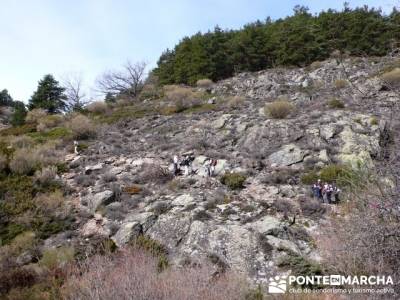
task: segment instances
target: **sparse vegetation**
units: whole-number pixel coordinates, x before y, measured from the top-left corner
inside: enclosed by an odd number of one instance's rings
[[[293,110],[293,106],[288,100],[284,99],[280,99],[273,102],[271,103],[266,105],[264,109],[265,114],[273,118],[278,119],[283,119],[287,117]]]
[[[330,100],[329,99],[328,104],[329,108],[334,109],[341,109],[345,108],[345,107],[344,103],[341,100],[334,98]]]
[[[213,83],[212,80],[208,79],[199,79],[196,83],[196,85],[197,87],[207,89],[211,87]]]
[[[337,89],[341,89],[345,88],[348,84],[348,81],[343,79],[336,79],[334,82],[334,87]]]
[[[240,189],[244,187],[243,185],[246,179],[246,176],[240,173],[232,172],[226,172],[221,178],[221,183],[222,183],[227,186],[231,189],[233,190]]]
[[[400,68],[394,68],[394,69],[388,72],[384,73],[381,77],[384,83],[389,85],[390,87],[395,88],[400,84]]]
[[[68,122],[68,128],[72,131],[73,135],[74,138],[77,139],[82,140],[91,138],[95,136],[96,134],[96,128],[92,121],[87,117],[83,115],[79,114],[75,116]]]

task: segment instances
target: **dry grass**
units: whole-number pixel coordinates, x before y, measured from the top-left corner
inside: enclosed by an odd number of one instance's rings
[[[26,135],[21,135],[19,136],[12,136],[10,139],[10,145],[15,149],[27,148],[31,148],[34,144],[34,140],[30,137]]]
[[[396,68],[391,71],[384,73],[381,77],[382,80],[387,84],[391,86],[398,86],[400,83],[400,68]]]
[[[181,112],[192,107],[201,105],[201,101],[202,93],[195,92],[190,88],[182,86],[172,85],[164,86],[164,92],[166,100],[169,102],[166,109],[169,114]]]
[[[18,149],[13,155],[13,156],[9,164],[10,170],[15,174],[23,175],[32,173],[38,166],[39,162],[36,153],[28,149]]]
[[[197,87],[207,89],[211,87],[213,85],[213,81],[209,79],[201,79],[197,81],[196,84]]]
[[[348,85],[348,81],[343,79],[338,79],[334,81],[334,84],[335,88],[340,89],[344,88]]]
[[[283,119],[287,117],[293,110],[293,105],[286,99],[279,99],[272,103],[266,105],[264,109],[265,114],[273,118],[278,119]]]
[[[57,177],[57,167],[53,166],[49,166],[35,172],[34,178],[34,182],[40,186],[43,187],[48,187],[53,185],[57,183],[58,182]]]
[[[245,100],[245,97],[241,96],[231,96],[227,98],[227,100],[226,104],[228,108],[232,109],[236,109],[240,107],[244,104]]]
[[[44,119],[48,114],[47,113],[45,110],[38,108],[39,109],[34,109],[28,112],[26,117],[25,121],[30,124],[38,124],[40,120]]]
[[[52,216],[63,217],[67,216],[68,212],[68,208],[66,205],[67,199],[63,195],[61,191],[57,191],[47,194],[41,194],[37,195],[34,199],[35,204],[37,208],[48,216]]]
[[[45,132],[49,130],[62,124],[64,120],[64,117],[61,115],[51,115],[40,119],[37,122],[38,124],[36,128],[38,132]]]
[[[91,138],[95,136],[96,134],[96,128],[92,121],[87,117],[83,115],[79,114],[77,114],[69,121],[67,125],[68,127],[72,132],[75,139],[77,139],[82,140]]]
[[[141,249],[133,248],[123,250],[113,255],[103,256],[96,256],[76,268],[64,285],[63,294],[66,299],[126,299],[145,300],[149,299],[170,300],[196,300],[243,299],[247,290],[247,286],[244,281],[229,273],[212,278],[213,268],[208,266],[194,268],[168,269],[159,273],[157,259]]]
[[[89,112],[97,114],[104,114],[108,112],[109,108],[107,104],[105,102],[101,101],[96,101],[91,103],[85,107]]]

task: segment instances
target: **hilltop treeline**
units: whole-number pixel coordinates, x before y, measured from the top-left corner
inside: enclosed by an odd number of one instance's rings
[[[198,80],[204,78],[209,78],[215,81],[232,76],[235,72],[254,71],[276,66],[304,66],[314,61],[328,58],[332,51],[337,50],[348,52],[353,55],[384,56],[395,46],[400,36],[400,12],[394,9],[389,16],[376,9],[366,7],[351,9],[346,5],[342,11],[328,10],[313,16],[305,7],[296,6],[292,16],[273,21],[269,18],[265,21],[259,21],[246,25],[241,30],[223,30],[218,27],[204,34],[200,33],[182,39],[173,50],[167,50],[162,54],[154,71],[162,84],[174,84],[178,83],[193,84]]]

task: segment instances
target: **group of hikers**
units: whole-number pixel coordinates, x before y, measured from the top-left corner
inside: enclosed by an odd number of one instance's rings
[[[329,183],[327,182],[323,183],[319,178],[316,183],[313,184],[312,189],[313,196],[319,200],[323,203],[329,203],[327,204],[337,203],[340,201],[339,196],[341,190],[337,187],[335,183]]]
[[[191,175],[195,173],[199,170],[193,170],[192,168],[192,164],[195,158],[193,154],[194,153],[184,153],[181,159],[179,159],[178,155],[174,155],[173,160],[173,172],[174,176],[178,176],[178,175],[182,174],[182,170],[181,167],[183,167],[183,174],[185,176]],[[208,158],[203,162],[203,166],[208,177],[210,177],[214,176],[215,170],[215,168],[217,164],[217,160],[215,159]]]

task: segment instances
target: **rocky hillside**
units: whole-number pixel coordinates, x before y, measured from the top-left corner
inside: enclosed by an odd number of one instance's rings
[[[262,282],[272,275],[288,272],[294,267],[286,262],[289,256],[299,256],[310,265],[321,263],[317,241],[319,230],[338,210],[336,205],[323,204],[311,199],[309,186],[304,178],[317,170],[326,170],[343,163],[355,166],[360,161],[370,165],[379,163],[385,143],[386,122],[390,116],[390,109],[397,96],[382,85],[377,76],[386,67],[393,64],[393,58],[373,59],[350,58],[342,62],[331,60],[315,63],[306,69],[275,69],[254,73],[245,73],[211,85],[207,109],[168,115],[156,114],[133,119],[127,118],[100,128],[97,139],[78,155],[68,154],[67,159],[70,169],[62,176],[72,190],[75,208],[78,214],[79,230],[72,232],[65,232],[52,237],[46,242],[49,246],[69,244],[83,244],[98,236],[109,237],[120,247],[143,233],[167,247],[170,261],[178,265],[194,264],[207,259],[221,268],[229,267],[247,276],[256,282]],[[171,177],[172,157],[188,151],[194,151],[193,175]],[[284,98],[295,107],[286,119],[274,119],[265,115],[264,106],[278,98]],[[202,164],[206,158],[218,159],[215,177],[207,178]],[[233,177],[237,185],[222,184],[224,175]]]

